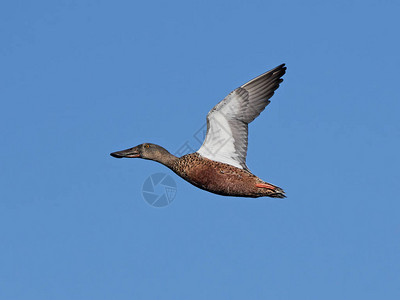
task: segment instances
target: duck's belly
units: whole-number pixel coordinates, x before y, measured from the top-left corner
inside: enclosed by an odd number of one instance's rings
[[[211,166],[205,165],[199,165],[187,169],[183,178],[194,185],[200,188],[216,194],[234,196],[258,197],[259,196],[256,192],[255,184],[256,177],[253,175],[241,169],[228,165],[220,163],[216,163]]]

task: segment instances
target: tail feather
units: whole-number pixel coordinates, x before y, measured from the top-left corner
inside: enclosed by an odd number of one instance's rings
[[[284,190],[278,187],[276,187],[273,191],[273,192],[270,196],[270,197],[277,198],[286,198],[286,196]]]

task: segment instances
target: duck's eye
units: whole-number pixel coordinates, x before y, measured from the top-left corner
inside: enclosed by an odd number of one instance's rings
[[[147,144],[144,146],[147,148],[151,147]]]

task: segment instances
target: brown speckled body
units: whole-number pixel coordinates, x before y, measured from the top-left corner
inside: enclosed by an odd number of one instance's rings
[[[197,187],[216,194],[243,197],[261,197],[265,196],[281,198],[285,197],[282,190],[277,186],[274,190],[256,187],[256,184],[263,183],[267,183],[256,176],[245,170],[230,165],[205,158],[196,153],[191,153],[178,158],[169,166],[176,174]]]

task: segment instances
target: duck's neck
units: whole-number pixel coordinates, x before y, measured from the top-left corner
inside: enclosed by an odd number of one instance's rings
[[[172,169],[174,164],[178,158],[170,153],[165,149],[160,147],[161,148],[158,154],[154,157],[151,159],[162,164],[166,166],[171,169]]]

